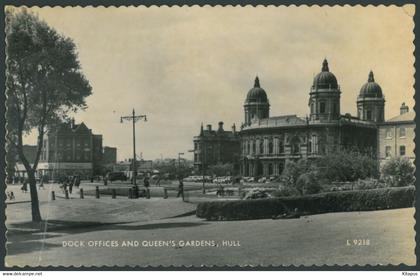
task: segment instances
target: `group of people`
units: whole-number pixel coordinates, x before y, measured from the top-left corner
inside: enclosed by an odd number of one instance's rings
[[[184,186],[182,177],[179,177],[178,180],[179,182],[178,187],[178,191],[177,198],[181,196],[182,196],[182,200],[184,201]],[[150,180],[148,176],[146,176],[143,181],[143,184],[145,188],[146,192],[146,198],[150,199]]]
[[[71,194],[74,186],[78,188],[80,185],[81,181],[80,176],[76,175],[72,176],[65,176],[62,182],[63,184],[59,187],[63,189],[63,191],[64,193],[67,189],[67,187],[70,194]]]

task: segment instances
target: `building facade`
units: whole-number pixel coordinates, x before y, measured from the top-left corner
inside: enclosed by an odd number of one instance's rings
[[[415,113],[409,111],[409,108],[403,103],[400,109],[400,115],[392,118],[379,125],[378,132],[379,148],[378,153],[379,161],[381,166],[390,159],[394,157],[406,157],[414,163],[415,156],[414,151],[415,145],[414,141],[415,135]]]
[[[75,124],[74,119],[69,123],[63,123],[59,125],[54,129],[49,129],[44,138],[38,170],[41,174],[45,174],[54,178],[64,175],[70,175],[77,174],[86,178],[99,173],[103,155],[102,140],[102,135],[96,135],[83,123]]]
[[[234,169],[238,170],[239,166],[238,162],[240,155],[240,138],[235,125],[233,125],[231,131],[227,131],[223,129],[223,122],[219,122],[218,130],[213,130],[211,125],[207,125],[205,130],[201,124],[200,134],[193,139],[194,145],[194,169],[196,172],[200,172],[207,167],[213,165],[231,163],[234,165]]]
[[[377,125],[383,122],[385,102],[381,88],[374,80],[373,72],[369,73],[368,82],[362,86],[357,100],[358,116],[354,117],[349,114],[340,115],[340,103],[341,89],[335,76],[329,69],[327,60],[324,60],[320,74],[316,74],[309,92],[309,101],[308,106],[310,115],[304,119],[294,115],[289,115],[269,117],[269,103],[266,91],[261,86],[257,76],[254,85],[248,93],[244,105],[245,120],[241,127],[240,135],[241,139],[240,169],[243,176],[277,176],[281,174],[287,160],[294,160],[302,158],[314,159],[339,148],[350,148],[368,154],[376,158],[377,152]]]
[[[117,162],[117,149],[118,148],[105,146],[104,148],[103,146],[103,154],[102,163],[105,165],[112,164],[116,164]]]

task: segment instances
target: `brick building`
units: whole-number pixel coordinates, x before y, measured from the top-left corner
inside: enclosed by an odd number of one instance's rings
[[[203,168],[213,165],[231,163],[235,166],[238,167],[237,161],[239,160],[240,150],[240,138],[235,125],[233,125],[231,131],[227,131],[223,129],[223,122],[219,122],[218,130],[213,130],[211,125],[209,124],[205,130],[201,124],[200,134],[193,139],[194,145],[194,168],[197,172],[201,172]]]
[[[93,134],[91,130],[83,123],[75,124],[74,119],[69,123],[63,123],[59,125],[54,129],[49,129],[44,138],[42,150],[38,167],[38,171],[42,174],[46,174],[52,177],[57,177],[60,175],[69,175],[78,174],[86,178],[101,173],[101,165],[103,153],[102,139],[102,135]]]

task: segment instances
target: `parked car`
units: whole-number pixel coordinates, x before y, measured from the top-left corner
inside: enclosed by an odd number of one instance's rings
[[[126,175],[125,176],[124,172],[109,172],[107,175],[107,179],[110,181],[116,181],[118,180],[123,181],[127,181],[128,179]]]

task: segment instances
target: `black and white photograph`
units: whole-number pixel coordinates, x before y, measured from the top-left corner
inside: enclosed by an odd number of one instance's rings
[[[289,6],[140,6],[5,6],[5,137],[6,251],[5,264],[6,268],[85,267],[181,268],[313,266],[416,265],[415,198],[415,111],[414,4],[399,5]]]

